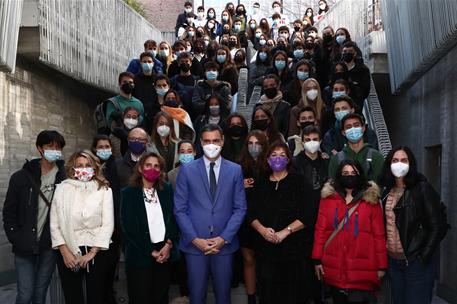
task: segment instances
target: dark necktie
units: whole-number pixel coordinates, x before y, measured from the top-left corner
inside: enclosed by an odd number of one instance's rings
[[[210,165],[209,179],[210,181],[210,193],[213,201],[214,203],[215,198],[217,185],[216,180],[216,178],[214,170],[215,162],[211,162]]]

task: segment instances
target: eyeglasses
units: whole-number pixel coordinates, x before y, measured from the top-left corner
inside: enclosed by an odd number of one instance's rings
[[[134,142],[138,142],[145,143],[147,142],[147,139],[143,138],[128,138],[128,141]]]

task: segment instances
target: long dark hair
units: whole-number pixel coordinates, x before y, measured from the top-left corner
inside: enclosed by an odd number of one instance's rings
[[[218,100],[219,104],[220,114],[221,120],[225,119],[229,113],[229,111],[227,107],[227,101],[222,98],[219,94],[215,93],[216,94],[211,95],[206,99],[203,112],[206,118],[209,118],[210,114],[210,110],[209,109],[211,100],[214,99]]]
[[[256,108],[253,114],[251,126],[251,130],[253,130],[252,128],[254,125],[254,121],[255,113],[260,110],[264,112],[267,116],[270,121],[266,131],[268,138],[268,142],[271,143],[281,139],[281,136],[278,130],[276,121],[275,121],[274,117],[270,111],[264,106],[260,106]]]
[[[243,169],[243,172],[249,171],[254,169],[263,170],[263,165],[265,161],[268,148],[268,142],[267,138],[263,132],[259,130],[253,130],[247,135],[243,146],[241,150],[239,159],[239,163]],[[257,158],[257,161],[253,158],[249,152],[248,146],[248,142],[250,137],[255,137],[258,141],[262,149],[262,151]]]
[[[154,157],[158,159],[158,161],[161,173],[158,179],[154,183],[154,188],[158,190],[162,190],[165,182],[165,178],[166,172],[164,172],[165,168],[165,161],[163,157],[156,153],[152,152],[148,152],[143,154],[135,166],[129,181],[129,185],[132,187],[143,187],[143,177],[138,168],[142,168],[149,157]]]
[[[241,141],[244,142],[246,138],[246,135],[249,129],[246,120],[241,114],[237,113],[232,113],[227,117],[225,121],[224,140],[223,155],[223,156],[228,154],[225,153],[230,153],[232,152],[234,143],[232,142],[234,141],[228,133],[228,128],[229,130],[231,120],[234,118],[239,118],[241,121],[241,125],[246,131],[244,136],[243,134],[240,138]],[[237,155],[236,158],[238,158]]]
[[[419,174],[417,170],[417,162],[415,157],[413,153],[409,147],[405,146],[397,146],[390,151],[385,159],[382,171],[381,181],[381,185],[389,189],[391,189],[395,184],[395,177],[391,171],[391,165],[393,157],[396,152],[401,150],[405,152],[408,158],[409,164],[409,170],[404,178],[404,182],[407,188],[411,188],[418,182],[418,178]]]
[[[361,190],[365,189],[370,186],[369,185],[366,175],[362,166],[358,161],[350,159],[346,159],[342,161],[339,163],[335,176],[333,180],[333,185],[336,190],[340,193],[344,193],[345,191],[344,187],[341,185],[342,175],[342,171],[345,166],[348,165],[355,169],[359,174],[358,174],[360,177],[360,181],[359,188],[354,189],[353,188],[354,192],[359,192]]]

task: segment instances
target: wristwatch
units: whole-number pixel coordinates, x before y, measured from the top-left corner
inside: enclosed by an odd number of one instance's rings
[[[290,235],[291,233],[292,235],[293,231],[292,228],[289,226],[288,225],[287,229]]]

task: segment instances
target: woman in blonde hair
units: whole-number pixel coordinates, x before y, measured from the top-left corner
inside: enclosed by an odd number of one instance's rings
[[[305,107],[309,107],[313,108],[316,114],[316,120],[321,129],[324,135],[325,131],[326,130],[322,130],[323,123],[325,114],[325,105],[322,96],[320,86],[317,80],[313,78],[308,78],[303,82],[301,94],[302,96],[297,105],[292,108],[290,112],[289,133],[288,132],[289,137],[295,135],[299,135],[301,130],[297,124],[297,118],[299,113],[301,109]]]
[[[158,54],[157,56],[163,65],[163,72],[166,76],[168,73],[168,68],[171,64],[173,62],[173,58],[172,49],[169,43],[165,41],[162,41],[159,45],[158,49]]]
[[[57,186],[51,208],[50,223],[52,247],[59,250],[57,262],[66,304],[103,303],[107,286],[105,279],[107,270],[108,258],[106,251],[109,247],[111,237],[114,227],[114,217],[112,192],[107,181],[103,176],[98,159],[88,150],[81,150],[72,155],[66,165],[67,179]],[[82,285],[85,277],[85,286]]]

